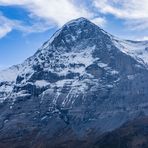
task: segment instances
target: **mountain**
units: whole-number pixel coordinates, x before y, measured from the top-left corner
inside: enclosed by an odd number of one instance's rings
[[[46,42],[37,51],[33,56],[28,58],[21,64],[12,67],[6,70],[0,72],[0,147],[4,148],[8,147],[13,148],[19,147],[36,148],[44,148],[48,147],[67,148],[80,147],[82,148],[93,147],[99,137],[105,133],[113,131],[117,129],[125,123],[136,118],[140,118],[148,114],[148,58],[148,41],[138,42],[118,39],[97,26],[85,18],[80,18],[71,21],[66,24],[60,29]]]

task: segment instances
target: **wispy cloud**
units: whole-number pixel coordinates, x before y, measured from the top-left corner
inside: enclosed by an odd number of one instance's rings
[[[105,18],[101,17],[97,17],[91,20],[91,21],[97,25],[102,27],[103,26],[107,23],[107,20]]]
[[[0,38],[4,37],[5,36],[12,30],[11,27],[7,26],[1,26],[0,31]]]
[[[11,31],[14,27],[15,26],[19,23],[16,21],[12,21],[8,19],[5,17],[0,13],[0,38],[4,37],[6,35],[10,32],[11,32]]]
[[[7,34],[13,30],[18,30],[24,33],[25,34],[36,32],[41,32],[45,31],[49,29],[49,23],[46,23],[43,19],[43,21],[38,20],[34,20],[34,23],[31,25],[27,25],[23,22],[20,20],[16,20],[10,19],[6,17],[1,13],[0,14],[0,38],[2,38],[7,35]]]
[[[10,66],[6,65],[8,66],[4,65],[0,65],[0,70],[6,69],[6,68]]]
[[[16,28],[14,29],[20,30],[27,33],[36,32],[41,32],[45,31],[54,26],[60,27],[64,24],[72,19],[83,17],[90,19],[99,25],[103,26],[102,25],[106,22],[104,18],[99,17],[95,17],[95,14],[92,12],[85,6],[81,4],[75,3],[75,1],[73,0],[27,0],[0,0],[0,5],[3,6],[8,6],[17,5],[24,8],[29,12],[29,16],[32,21],[33,22],[31,26],[27,26],[23,24],[23,22],[14,25],[10,25],[9,24],[10,28],[5,28],[5,30],[0,26],[1,27],[0,30],[2,30],[1,37],[5,35],[13,29]],[[4,31],[7,33],[3,33]]]
[[[148,41],[148,36],[142,36],[144,37],[134,38],[134,40],[139,41]]]
[[[146,0],[112,0],[94,0],[94,4],[98,10],[100,12],[106,14],[111,14],[118,18],[122,19],[124,20],[126,25],[132,29],[140,29],[138,30],[147,29],[148,27],[148,1]]]
[[[42,19],[51,20],[55,21],[58,25],[64,25],[62,24],[70,20],[72,17],[75,18],[82,16],[86,17],[90,17],[91,15],[91,13],[83,7],[79,5],[81,4],[76,5],[73,0],[57,0],[59,1],[53,0],[17,0],[0,0],[0,5],[6,6],[11,5],[19,5],[25,8],[30,12],[30,16],[32,17],[36,16],[42,18]]]

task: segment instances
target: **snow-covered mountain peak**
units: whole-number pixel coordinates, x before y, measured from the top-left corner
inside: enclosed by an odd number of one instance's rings
[[[22,64],[17,67],[13,67],[0,73],[0,81],[5,81],[8,79],[11,81],[15,81],[16,79],[24,83],[29,80],[33,77],[34,73],[38,73],[39,70],[55,73],[59,76],[64,75],[66,76],[70,72],[82,74],[87,67],[98,61],[104,65],[109,65],[114,60],[112,60],[114,52],[120,51],[125,54],[135,58],[138,62],[142,63],[147,63],[148,59],[147,50],[147,42],[135,42],[120,40],[111,35],[88,20],[84,18],[78,18],[67,23],[60,29],[46,42],[43,45],[33,56],[29,58]],[[11,77],[6,75],[8,75],[7,73],[11,73]]]
[[[82,17],[75,19],[68,22],[63,26],[67,26],[70,25],[68,26],[75,25],[79,25],[79,24],[88,22],[91,23],[89,20],[83,17]]]
[[[28,133],[34,133],[34,130],[40,131],[33,137],[41,139],[47,136],[47,139],[55,139],[55,136],[59,135],[63,136],[63,131],[65,135],[67,135],[73,131],[72,136],[78,135],[78,139],[84,135],[89,135],[88,129],[92,129],[91,134],[98,133],[100,134],[114,129],[120,126],[127,121],[136,117],[142,114],[148,114],[148,70],[142,60],[146,61],[148,47],[146,42],[137,42],[121,40],[109,34],[97,26],[86,19],[82,18],[71,21],[66,24],[52,36],[50,40],[43,44],[43,46],[31,57],[26,60],[21,64],[0,72],[0,113],[0,129],[1,127],[0,141],[5,138],[4,135],[9,139],[20,137],[20,132],[23,139],[24,134],[28,137]],[[30,138],[28,143],[34,143],[34,141],[30,142]],[[18,129],[18,125],[23,128]],[[62,130],[62,134],[58,132]],[[11,147],[7,145],[6,147]]]
[[[61,28],[56,32],[53,35],[47,42],[45,42],[40,50],[46,49],[50,46],[54,47],[59,48],[62,46],[64,49],[68,49],[65,51],[72,51],[69,49],[74,48],[79,44],[79,45],[83,43],[84,44],[88,42],[89,40],[93,40],[101,38],[105,36],[108,38],[110,38],[111,35],[106,32],[102,29],[90,21],[82,17],[71,21],[67,23]]]

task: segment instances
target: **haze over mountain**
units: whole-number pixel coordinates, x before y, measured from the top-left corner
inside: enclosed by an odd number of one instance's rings
[[[44,148],[49,147],[66,148],[81,147],[79,148],[95,147],[98,140],[105,133],[110,132],[117,129],[127,122],[139,117],[147,116],[148,112],[148,65],[148,41],[141,42],[125,40],[122,40],[106,32],[85,18],[81,18],[71,21],[66,24],[60,29],[46,42],[38,50],[33,56],[28,58],[21,64],[13,66],[0,72],[0,148],[8,148],[24,147],[31,148]]]

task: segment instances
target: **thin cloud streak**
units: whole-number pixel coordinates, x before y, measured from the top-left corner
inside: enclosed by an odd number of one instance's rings
[[[146,0],[139,0],[141,1],[135,0],[101,0],[94,0],[94,5],[98,10],[100,12],[104,14],[111,14],[116,17],[123,20],[128,27],[129,28],[132,30],[143,30],[148,28],[148,22],[147,24],[148,16],[148,1]]]
[[[97,17],[94,16],[96,15],[83,5],[81,5],[74,3],[74,0],[57,0],[59,1],[53,0],[12,0],[0,0],[0,5],[3,6],[11,6],[16,5],[20,6],[24,8],[29,12],[29,16],[33,23],[32,22],[32,26],[23,25],[25,24],[20,20],[18,20],[19,22],[19,24],[11,25],[9,25],[9,30],[6,28],[0,26],[1,33],[1,37],[5,36],[7,33],[14,29],[27,33],[38,32],[43,32],[53,27],[60,27],[70,20],[75,19],[80,17],[84,17],[89,19],[101,26],[105,24],[106,22],[105,18]],[[4,18],[8,21],[15,22],[14,20],[9,20],[8,18]]]

